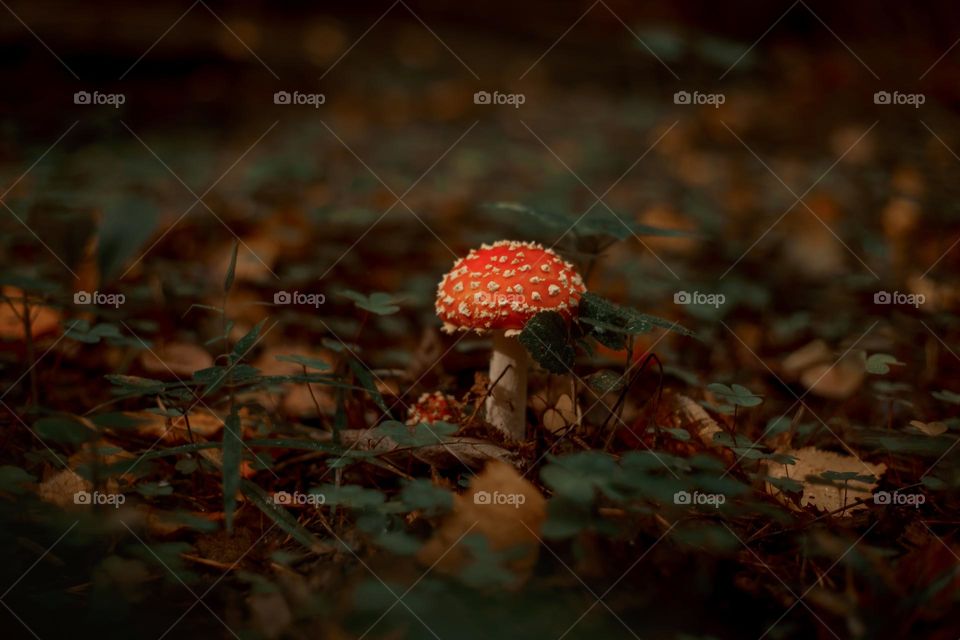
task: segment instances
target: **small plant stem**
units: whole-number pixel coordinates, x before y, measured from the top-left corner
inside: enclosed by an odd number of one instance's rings
[[[181,408],[181,412],[183,416],[186,428],[188,432],[188,437],[190,442],[194,443],[195,440],[187,410]]]
[[[616,415],[619,417],[619,409],[624,404],[627,394],[640,375],[647,367],[651,361],[656,362],[659,370],[659,378],[656,398],[658,407],[662,396],[663,382],[663,373],[662,364],[657,356],[651,352],[643,361],[625,386],[613,408],[600,428],[600,433],[603,433],[607,428],[611,419]],[[611,428],[604,445],[604,450],[607,450],[611,446],[615,430]],[[656,436],[659,441],[660,429],[655,419],[654,424],[656,432]]]
[[[738,415],[739,406],[735,406],[733,422],[731,429],[731,436],[734,447],[738,446],[736,438],[737,429]]]
[[[322,418],[322,414],[319,403],[312,388],[311,382],[307,381],[306,384],[312,400],[317,412],[318,418]],[[309,377],[308,371],[306,365],[302,365],[303,371],[305,377]]]
[[[27,295],[24,291],[23,296],[23,313],[21,318],[23,325],[27,355],[27,362],[29,367],[29,375],[31,392],[28,406],[32,406],[38,400],[38,388],[37,371],[34,365],[35,361],[35,346],[33,338],[30,308]]]

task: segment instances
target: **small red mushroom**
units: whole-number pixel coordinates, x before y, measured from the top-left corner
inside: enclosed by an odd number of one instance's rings
[[[448,422],[455,422],[460,419],[461,409],[460,403],[452,395],[446,395],[439,391],[431,393],[426,392],[421,395],[409,413],[407,424],[413,426],[423,423],[432,424],[439,421]]]
[[[464,258],[459,259],[439,283],[435,309],[447,332],[474,330],[481,334],[489,332],[493,333],[493,352],[490,363],[489,378],[496,386],[486,402],[486,417],[491,424],[515,439],[524,439],[528,355],[516,337],[532,317],[541,311],[555,311],[568,318],[574,314],[586,289],[581,277],[570,263],[565,261],[554,252],[536,243],[503,240],[472,251]]]

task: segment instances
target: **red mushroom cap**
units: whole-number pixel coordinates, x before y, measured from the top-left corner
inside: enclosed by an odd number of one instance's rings
[[[455,422],[460,419],[461,409],[460,403],[452,395],[446,395],[439,391],[431,393],[426,392],[421,395],[410,411],[407,425],[414,426],[421,423],[432,424],[439,421],[450,422]]]
[[[464,258],[459,259],[439,283],[436,304],[437,316],[444,321],[444,330],[450,333],[457,330],[474,330],[481,332],[492,330],[521,331],[530,318],[542,311],[556,311],[568,318],[572,315],[586,289],[582,279],[573,266],[551,250],[532,242],[500,241],[490,245],[484,245],[478,250],[473,250]]]

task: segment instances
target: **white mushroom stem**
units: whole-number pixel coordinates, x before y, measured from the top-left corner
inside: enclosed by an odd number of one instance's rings
[[[495,385],[486,402],[486,417],[489,422],[514,440],[524,440],[526,421],[525,417],[527,384],[527,375],[529,355],[516,337],[506,335],[504,331],[493,331],[493,349],[489,370],[490,383]]]

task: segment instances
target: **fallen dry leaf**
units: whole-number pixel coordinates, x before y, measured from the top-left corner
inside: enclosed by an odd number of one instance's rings
[[[918,420],[912,420],[909,424],[926,435],[934,437],[934,436],[938,436],[946,432],[948,428],[946,424],[942,422],[933,422],[925,423]]]
[[[542,421],[544,426],[549,430],[554,433],[570,425],[574,425],[578,423],[578,413],[579,409],[570,396],[566,394],[562,394],[557,400],[554,406],[546,409],[543,414]]]
[[[92,490],[93,485],[73,471],[66,469],[55,473],[40,483],[37,491],[40,498],[44,501],[63,507],[71,507],[75,506],[74,494],[78,492],[88,492]]]
[[[263,282],[273,278],[272,269],[276,262],[280,248],[275,239],[267,235],[258,235],[251,237],[245,238],[238,248],[235,276],[237,282]],[[210,274],[221,274],[226,272],[231,260],[233,248],[232,243],[223,247],[214,258],[213,263],[210,268]]]
[[[317,417],[317,404],[324,415],[332,415],[336,409],[336,399],[329,386],[312,384],[309,389],[305,383],[286,386],[281,404],[284,414],[301,418]],[[295,363],[277,360],[278,355],[298,355],[323,361],[333,367],[337,356],[329,350],[317,349],[301,344],[282,344],[267,347],[252,364],[265,375],[295,375],[303,373],[303,366]],[[317,373],[316,370],[308,369],[308,373]]]
[[[0,339],[19,341],[25,340],[26,335],[23,317],[24,310],[23,293],[20,289],[10,286],[4,286],[0,291]],[[59,311],[51,307],[30,305],[31,332],[34,338],[59,331],[61,315]]]
[[[850,397],[863,383],[866,373],[863,361],[855,356],[848,354],[835,364],[827,363],[812,366],[804,371],[799,378],[801,382],[812,394],[831,399],[844,399]]]
[[[783,373],[790,376],[797,376],[805,370],[812,366],[826,362],[830,359],[832,352],[826,342],[820,339],[816,339],[808,343],[790,354],[783,360],[781,365]]]
[[[703,444],[709,447],[715,447],[714,435],[722,431],[722,427],[709,415],[702,405],[687,396],[681,394],[674,397],[681,420],[681,425],[691,427]]]
[[[852,353],[848,353],[837,360],[829,346],[823,340],[817,339],[807,344],[788,355],[781,363],[781,369],[785,377],[792,379],[799,379],[802,385],[815,395],[831,399],[844,399],[852,395],[862,384],[866,375],[863,359]]]
[[[189,441],[189,435],[186,420],[182,416],[174,418],[168,418],[151,412],[142,411],[138,412],[125,412],[125,415],[137,421],[136,427],[131,428],[138,434],[155,438],[163,438],[165,442],[172,443]],[[221,431],[224,425],[222,419],[205,409],[201,408],[188,414],[190,430],[194,436],[199,436],[205,438],[213,438]]]
[[[840,454],[812,447],[779,452],[796,458],[795,465],[769,465],[768,474],[774,478],[788,477],[803,484],[803,493],[800,503],[803,507],[812,505],[822,510],[835,511],[859,499],[869,499],[876,486],[876,482],[871,483],[852,481],[846,483],[846,489],[808,481],[808,477],[817,476],[827,471],[831,471],[843,473],[854,472],[860,475],[873,475],[878,480],[886,470],[886,465],[869,463],[852,456]],[[857,505],[844,511],[842,515],[849,515],[851,511],[865,508],[865,505]],[[770,491],[775,493],[776,489],[771,487]]]
[[[214,366],[214,359],[207,351],[200,347],[189,343],[168,343],[149,350],[145,350],[140,357],[141,364],[148,373],[160,377],[189,376],[199,370]]]
[[[516,586],[520,586],[530,575],[539,555],[540,540],[539,533],[546,518],[546,500],[532,483],[521,476],[513,466],[502,462],[490,462],[481,473],[473,478],[467,491],[454,497],[453,511],[442,523],[434,535],[418,553],[418,560],[428,566],[436,565],[436,570],[448,574],[456,574],[469,564],[470,554],[461,539],[467,534],[477,534],[485,537],[491,550],[498,552],[521,548],[524,553],[505,565],[516,575]]]

